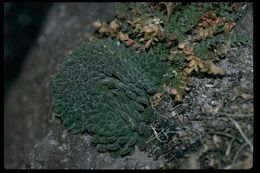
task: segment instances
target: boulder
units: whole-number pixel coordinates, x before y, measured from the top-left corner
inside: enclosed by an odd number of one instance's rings
[[[78,135],[72,135],[68,133],[62,123],[52,115],[52,100],[50,86],[51,76],[56,72],[58,65],[62,63],[64,58],[83,43],[87,41],[89,33],[95,31],[91,24],[99,18],[103,20],[107,20],[112,19],[115,13],[115,7],[119,4],[115,3],[55,3],[51,9],[36,43],[29,54],[18,80],[14,84],[5,100],[4,107],[4,167],[7,168],[99,168],[139,167],[138,158],[143,167],[153,164],[145,162],[154,162],[148,159],[143,151],[138,157],[131,162],[125,162],[125,160],[119,159],[121,166],[116,164],[112,164],[113,159],[107,155],[103,155],[97,152],[95,147],[90,146],[88,134]]]

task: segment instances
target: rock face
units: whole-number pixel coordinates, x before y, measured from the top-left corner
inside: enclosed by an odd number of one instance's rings
[[[30,168],[43,169],[51,168],[52,169],[132,169],[137,168],[135,169],[155,168],[156,162],[151,159],[147,157],[147,154],[138,150],[130,157],[112,159],[108,153],[102,154],[97,151],[96,147],[90,145],[90,135],[73,135],[69,133],[61,126],[60,122],[53,122],[52,126],[49,131],[47,135],[35,145],[32,151],[29,156],[28,163]]]
[[[87,134],[83,135],[73,135],[67,132],[67,131],[61,122],[53,117],[52,113],[50,89],[50,77],[56,72],[58,65],[62,63],[64,58],[73,50],[81,45],[87,38],[87,33],[93,31],[91,23],[99,18],[106,20],[113,17],[115,11],[114,8],[117,5],[113,3],[105,4],[107,3],[56,3],[52,9],[35,46],[31,51],[23,68],[23,71],[11,90],[4,104],[4,168],[41,168],[66,169],[70,168],[81,169],[116,169],[114,168],[147,169],[155,168],[159,161],[154,161],[146,155],[148,153],[136,151],[131,157],[113,159],[107,154],[101,154],[96,151],[96,148],[90,145],[90,138]],[[248,34],[252,34],[252,30],[247,30]],[[249,14],[248,18],[253,18]],[[247,18],[243,21],[247,23]],[[242,19],[240,24],[243,25]]]
[[[246,7],[244,8],[246,8],[245,15],[241,18],[237,24],[237,27],[235,29],[235,34],[243,36],[245,36],[249,37],[249,38],[252,43],[253,39],[253,6],[252,2],[250,3],[246,3]]]
[[[95,147],[90,146],[88,135],[72,135],[68,133],[61,122],[53,117],[52,112],[50,89],[50,77],[54,74],[57,69],[58,65],[62,63],[64,58],[76,48],[80,46],[83,42],[87,41],[87,36],[89,32],[93,32],[92,22],[99,18],[103,20],[108,20],[113,18],[115,10],[113,9],[119,4],[113,3],[69,3],[71,4],[56,3],[52,8],[37,43],[30,53],[19,79],[16,82],[5,102],[4,117],[4,164],[5,168],[79,168],[85,169],[98,168],[145,168],[148,164],[148,168],[154,168],[155,162],[148,158],[144,152],[136,152],[131,158],[117,159],[113,159],[107,154],[101,154],[97,152]]]

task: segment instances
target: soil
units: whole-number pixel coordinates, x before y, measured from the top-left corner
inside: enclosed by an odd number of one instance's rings
[[[52,8],[36,44],[29,55],[19,78],[14,85],[4,104],[4,168],[57,169],[161,169],[183,168],[187,169],[210,168],[224,168],[228,169],[235,168],[252,168],[253,142],[253,49],[251,45],[232,49],[226,58],[220,61],[219,66],[224,68],[226,73],[223,77],[211,77],[197,74],[192,77],[193,87],[185,97],[183,103],[175,103],[170,96],[166,96],[162,103],[157,108],[157,118],[151,126],[154,132],[148,143],[149,148],[144,152],[136,151],[133,155],[123,158],[113,159],[107,154],[98,153],[95,147],[91,146],[89,141],[90,136],[86,134],[82,135],[73,135],[67,132],[63,124],[53,116],[51,107],[50,78],[64,58],[74,49],[87,40],[87,35],[94,30],[90,24],[97,19],[108,20],[113,18],[115,3],[108,3],[56,3]],[[252,27],[246,32],[252,35]],[[245,34],[238,29],[237,34]]]

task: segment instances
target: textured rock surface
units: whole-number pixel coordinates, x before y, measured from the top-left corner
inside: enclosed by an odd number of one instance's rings
[[[28,163],[30,163],[30,168],[43,169],[51,168],[54,169],[135,169],[147,169],[156,168],[156,162],[151,159],[147,157],[147,154],[138,150],[130,157],[120,158],[116,159],[112,159],[108,153],[102,154],[98,153],[95,147],[90,145],[90,136],[86,135],[72,135],[68,133],[66,129],[60,126],[60,122],[54,122],[47,135],[40,141],[35,145],[33,151],[30,153]]]
[[[245,35],[249,38],[252,43],[253,39],[253,21],[254,23],[253,18],[253,3],[248,2],[247,4],[246,2],[246,6],[245,9],[246,7],[245,15],[241,18],[237,24],[237,27],[235,29],[235,33],[238,35]]]
[[[151,126],[158,130],[156,131],[162,141],[169,138],[168,142],[154,142],[150,151],[156,156],[164,156],[166,164],[160,165],[161,168],[168,169],[199,169],[208,168],[223,169],[234,168],[233,164],[237,161],[241,161],[238,165],[239,169],[247,169],[252,167],[253,161],[252,159],[253,153],[249,145],[242,149],[240,160],[233,157],[237,154],[241,144],[232,145],[231,149],[227,155],[227,148],[216,145],[217,150],[212,147],[215,143],[214,134],[221,132],[234,135],[239,139],[241,134],[236,134],[237,128],[232,129],[235,124],[223,116],[230,116],[235,117],[241,114],[247,116],[247,118],[237,118],[236,120],[252,144],[253,142],[253,112],[254,108],[253,101],[253,48],[246,44],[245,46],[233,48],[224,59],[217,64],[225,70],[225,75],[220,78],[207,77],[200,75],[192,76],[193,86],[190,92],[185,95],[183,103],[176,106],[170,99],[166,97],[165,102],[158,110],[159,114],[163,115],[168,118],[159,118]],[[237,26],[236,30],[244,32],[242,34],[238,33],[236,34],[253,37],[253,25],[252,21],[253,17],[248,8],[246,15],[242,17]],[[201,155],[202,150],[210,146],[211,150]],[[224,143],[230,139],[222,137],[221,141]],[[248,25],[247,29],[240,27]],[[249,157],[245,157],[244,153],[247,153]],[[246,158],[250,161],[245,162]],[[165,127],[169,128],[165,130]]]
[[[112,18],[114,11],[112,7],[116,4],[102,4],[88,3],[80,4],[56,4],[51,11],[36,45],[32,50],[24,67],[20,78],[16,83],[5,102],[4,117],[4,127],[5,131],[4,136],[4,166],[7,168],[24,168],[31,165],[26,165],[26,159],[35,144],[41,145],[41,141],[48,133],[52,126],[50,121],[52,116],[51,111],[50,82],[50,77],[54,72],[59,64],[63,61],[64,57],[70,53],[74,49],[87,40],[87,33],[93,31],[91,23],[98,18],[107,19]],[[50,160],[47,156],[43,158],[46,161]],[[58,123],[58,126],[63,124]]]
[[[59,120],[53,118],[51,111],[50,82],[50,76],[55,72],[58,65],[63,62],[64,57],[77,47],[84,41],[86,41],[88,32],[94,31],[90,24],[98,18],[107,19],[113,17],[113,4],[77,3],[76,4],[70,3],[56,3],[50,12],[49,16],[34,48],[31,52],[24,67],[19,79],[16,82],[4,104],[4,168],[80,168],[84,169],[99,168],[154,168],[158,163],[147,157],[146,153],[138,151],[131,156],[123,159],[113,159],[107,154],[99,154],[94,147],[89,146],[89,136],[85,135],[72,135],[68,133]]]

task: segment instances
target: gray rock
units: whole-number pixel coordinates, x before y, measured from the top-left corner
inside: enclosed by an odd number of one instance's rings
[[[253,39],[253,3],[251,2],[247,2],[246,5],[245,13],[244,15],[238,22],[234,32],[235,32],[235,34],[242,36],[247,36],[249,38],[251,43],[252,43]]]
[[[87,41],[87,35],[94,30],[91,25],[92,22],[99,18],[104,20],[113,18],[115,3],[106,4],[102,3],[58,3],[53,6],[47,19],[35,46],[31,51],[24,66],[19,78],[14,85],[4,103],[4,167],[7,168],[62,168],[67,169],[71,168],[84,169],[96,169],[94,168],[113,169],[117,168],[124,169],[126,168],[147,169],[155,168],[158,162],[154,161],[144,152],[136,151],[133,155],[123,158],[113,159],[107,154],[101,154],[97,152],[95,147],[91,146],[89,142],[90,137],[86,134],[80,135],[72,135],[68,133],[62,123],[53,117],[52,113],[50,86],[50,78],[55,72],[58,66],[68,54],[84,42]],[[245,33],[252,32],[247,30]]]
[[[133,156],[122,159],[112,159],[109,154],[101,154],[97,152],[95,147],[90,146],[88,134],[76,135],[72,135],[68,133],[62,123],[52,115],[50,83],[50,79],[57,69],[58,65],[62,63],[63,59],[76,48],[87,41],[87,35],[95,29],[92,26],[93,21],[98,19],[107,20],[112,19],[115,13],[115,7],[119,4],[115,3],[56,3],[51,10],[36,44],[30,53],[24,66],[20,77],[11,90],[10,94],[5,101],[4,118],[4,168],[31,168],[42,169],[40,168],[65,169],[73,168],[76,169],[84,169],[109,168],[113,169],[118,168],[155,168],[156,162],[147,157],[147,153],[137,151]]]
[[[147,169],[156,168],[156,162],[149,158],[145,152],[140,152],[137,148],[135,153],[131,156],[123,158],[119,158],[115,159],[111,158],[108,153],[101,153],[97,152],[96,147],[90,145],[90,136],[86,134],[80,135],[72,135],[68,133],[66,129],[60,126],[60,122],[56,121],[52,124],[56,124],[49,131],[49,133],[40,141],[35,145],[32,151],[29,156],[28,161],[30,168],[37,169],[45,169],[49,168],[54,169]]]

